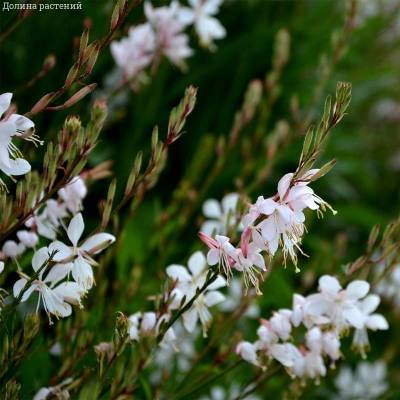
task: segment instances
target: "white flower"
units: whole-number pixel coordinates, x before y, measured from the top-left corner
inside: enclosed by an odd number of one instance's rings
[[[180,265],[170,265],[167,269],[167,275],[178,283],[177,290],[181,299],[186,295],[186,302],[190,301],[195,295],[197,290],[203,287],[206,280],[208,269],[206,260],[202,252],[199,251],[192,254],[188,262],[188,269]],[[227,285],[224,278],[218,276],[216,280],[209,285],[195,300],[192,307],[183,314],[183,323],[185,328],[191,333],[194,329],[199,318],[203,328],[203,335],[205,336],[210,323],[212,316],[208,308],[222,302],[226,297],[216,290]]]
[[[39,240],[38,236],[34,232],[30,232],[26,230],[22,230],[17,232],[17,236],[20,241],[24,246],[28,248],[32,248],[36,246]]]
[[[107,233],[98,233],[88,238],[80,245],[77,245],[84,231],[84,221],[80,212],[71,219],[67,231],[68,238],[71,242],[72,248],[59,241],[52,242],[49,247],[50,252],[56,251],[54,261],[66,264],[65,266],[66,272],[71,271],[72,276],[77,283],[82,286],[84,290],[88,290],[94,285],[94,277],[91,265],[97,265],[91,256],[97,254],[114,242],[116,238],[112,235]]]
[[[210,220],[206,220],[202,225],[200,230],[209,236],[213,234],[227,235],[227,230],[235,226],[237,222],[236,210],[239,199],[239,193],[231,193],[224,196],[220,204],[216,199],[208,199],[203,205],[203,214]]]
[[[362,301],[358,302],[358,307],[362,314],[363,318],[362,327],[356,330],[354,334],[353,341],[353,347],[360,351],[363,356],[365,356],[364,350],[369,348],[369,343],[367,329],[376,330],[387,330],[389,327],[388,323],[384,317],[380,314],[373,313],[376,309],[380,303],[380,299],[378,295],[371,294],[366,297]]]
[[[43,212],[43,216],[47,218],[52,225],[52,226],[57,227],[59,226],[62,219],[68,216],[66,209],[67,205],[66,203],[59,202],[53,199],[49,199],[46,203],[46,206]]]
[[[292,327],[290,319],[291,317],[291,310],[284,309],[277,312],[274,312],[273,316],[269,320],[271,328],[281,339],[285,341],[289,339],[291,333]]]
[[[215,239],[209,236],[202,232],[199,232],[199,237],[210,249],[207,254],[207,263],[211,266],[218,264],[219,269],[223,268],[222,269],[226,276],[228,280],[233,275],[231,270],[238,260],[238,250],[229,242],[230,240],[228,237],[220,235],[216,235]]]
[[[242,358],[246,361],[254,365],[258,366],[260,365],[258,360],[256,347],[251,343],[246,341],[243,341],[238,344],[236,348],[236,353]]]
[[[350,367],[346,366],[342,367],[335,381],[335,385],[338,391],[338,393],[335,399],[340,400],[348,400],[361,399],[366,400],[379,399],[385,393],[389,386],[386,381],[386,364],[380,360],[373,363],[363,362],[358,363],[355,371],[353,372]]]
[[[12,142],[12,138],[15,136],[34,141],[37,139],[35,135],[24,136],[28,130],[34,130],[34,123],[24,116],[17,114],[4,115],[10,106],[12,97],[12,93],[5,93],[0,96],[0,118],[3,117],[0,121],[0,170],[10,176],[23,175],[29,172],[31,168],[29,163],[22,158],[22,154]],[[1,178],[0,180],[0,184],[2,184]]]
[[[307,303],[308,310],[311,315],[328,317],[338,333],[340,333],[351,326],[361,330],[365,321],[363,315],[358,306],[357,301],[365,297],[369,290],[369,285],[367,281],[356,280],[348,284],[347,288],[343,290],[336,278],[328,275],[323,275],[319,280],[319,287],[320,293],[308,296]]]
[[[137,312],[129,317],[129,331],[130,339],[134,341],[139,341],[141,336],[149,336],[155,334],[157,320],[155,312],[144,312],[146,313]]]
[[[85,197],[87,193],[87,189],[83,179],[78,176],[70,181],[66,186],[58,191],[60,198],[65,202],[66,206],[71,213],[75,214],[82,210],[82,201]]]
[[[184,59],[192,55],[192,49],[189,47],[188,42],[189,38],[183,31],[185,25],[178,18],[178,14],[179,6],[177,2],[173,1],[170,5],[156,8],[153,8],[150,2],[145,2],[145,14],[155,34],[156,50],[158,52],[165,55],[172,63],[178,66],[184,66]]]
[[[5,265],[3,261],[0,261],[0,275],[4,270],[4,265]]]
[[[38,277],[26,288],[29,279],[24,277],[15,282],[13,289],[14,298],[19,298],[22,290],[26,289],[21,298],[21,302],[25,301],[31,296],[34,291],[38,291],[39,295],[37,306],[37,311],[41,302],[50,319],[50,314],[60,317],[66,317],[70,315],[72,311],[70,304],[75,304],[80,305],[80,299],[83,294],[83,290],[74,282],[68,282],[58,283],[58,280],[53,280],[50,274],[44,275],[45,266],[50,257],[48,247],[41,247],[34,255],[32,259],[32,267],[35,272],[39,272]]]
[[[19,256],[25,251],[25,247],[22,243],[18,243],[13,240],[8,240],[3,244],[2,251],[5,257],[13,258],[17,258]]]
[[[207,47],[212,47],[214,39],[221,39],[226,36],[226,30],[217,19],[212,17],[219,12],[219,8],[223,0],[189,0],[189,4],[192,8],[182,7],[179,11],[179,19],[186,24],[194,24],[197,33],[200,39],[201,44]]]
[[[134,77],[152,63],[154,56],[156,42],[154,33],[151,25],[147,23],[145,24],[141,24],[135,27],[131,27],[129,30],[128,36],[120,41],[115,41],[111,43],[110,50],[118,66],[123,69],[125,75],[130,78]]]

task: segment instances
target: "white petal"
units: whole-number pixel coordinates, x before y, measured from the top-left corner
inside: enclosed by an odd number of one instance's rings
[[[210,249],[207,255],[207,263],[211,266],[218,264],[220,256],[220,253],[218,249]]]
[[[214,199],[209,199],[203,203],[203,213],[206,217],[219,219],[222,215],[222,213],[220,205],[218,201]]]
[[[200,231],[210,236],[214,233],[225,233],[225,229],[224,225],[220,222],[216,220],[206,220],[201,226]]]
[[[52,267],[46,276],[44,281],[46,282],[53,283],[51,284],[56,283],[60,281],[66,277],[71,271],[73,266],[73,263],[67,263],[65,264],[57,264]]]
[[[289,188],[293,175],[293,173],[288,173],[282,177],[278,183],[278,193],[281,201],[283,200],[286,193]]]
[[[225,195],[222,200],[222,208],[223,212],[227,215],[230,212],[235,212],[237,207],[238,202],[240,197],[238,193],[230,193],[226,195]]]
[[[196,309],[194,308],[190,309],[190,310],[183,314],[183,324],[185,328],[188,332],[193,332],[196,326],[196,324],[198,320],[198,314]]]
[[[204,296],[205,298],[205,302],[208,307],[211,307],[224,301],[225,300],[225,296],[221,293],[217,291],[209,291],[211,292],[207,292]]]
[[[362,300],[360,304],[361,310],[364,314],[369,314],[376,310],[380,302],[380,297],[374,294],[370,294],[363,300]]]
[[[99,233],[92,236],[85,240],[85,241],[80,248],[85,251],[91,254],[97,254],[111,244],[115,242],[116,238],[112,235],[107,233]]]
[[[84,223],[83,218],[81,213],[79,213],[73,217],[69,224],[67,232],[69,238],[74,247],[76,247],[79,240],[83,232],[84,228]]]
[[[67,301],[72,304],[78,304],[80,303],[80,299],[84,292],[81,286],[74,282],[63,282],[55,288],[53,290],[54,292]]]
[[[201,274],[205,270],[207,266],[206,259],[204,255],[201,251],[196,251],[196,252],[192,254],[188,261],[188,267],[194,277]]]
[[[7,92],[0,95],[0,118],[4,113],[10,106],[11,101],[12,97],[12,93]]]
[[[334,296],[341,290],[341,286],[336,278],[329,275],[323,275],[319,280],[319,287],[320,291],[328,293]]]
[[[94,280],[93,272],[92,268],[82,257],[78,257],[74,262],[72,270],[72,275],[74,279],[77,283],[83,287],[83,289],[88,290],[93,286]]]
[[[17,114],[13,114],[9,117],[8,121],[9,121],[13,122],[18,130],[20,130],[25,131],[34,127],[35,126],[33,122],[25,116]]]
[[[351,299],[357,300],[362,298],[368,293],[370,286],[368,282],[361,280],[356,280],[352,282],[346,287],[346,292],[348,297]]]
[[[47,247],[43,247],[38,250],[35,253],[32,259],[32,266],[35,271],[37,271],[46,263],[49,258],[49,251]]]
[[[9,166],[6,166],[4,163],[0,162],[0,170],[1,170],[6,174],[10,176],[17,176],[24,175],[30,172],[31,168],[30,164],[25,160],[21,158],[18,158],[14,159],[10,159],[9,162]]]
[[[225,287],[227,284],[226,279],[219,275],[215,281],[208,286],[208,290],[215,290],[221,288],[221,287]]]
[[[356,307],[352,307],[347,309],[343,310],[343,314],[347,322],[351,325],[358,329],[361,329],[364,325],[365,320],[363,315]]]
[[[63,243],[59,241],[55,241],[50,244],[48,250],[50,254],[56,251],[56,253],[53,258],[54,261],[58,262],[63,261],[67,259],[73,255],[73,250],[69,247],[67,246]]]
[[[174,264],[169,266],[168,266],[166,270],[168,276],[174,280],[178,280],[180,282],[190,282],[192,279],[192,277],[184,266]]]
[[[373,315],[369,316],[366,322],[366,326],[370,329],[375,330],[386,330],[390,327],[386,319],[380,314],[371,314]]]

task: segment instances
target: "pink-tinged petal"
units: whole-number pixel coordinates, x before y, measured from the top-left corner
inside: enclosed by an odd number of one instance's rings
[[[279,244],[279,236],[275,236],[273,239],[268,241],[268,247],[269,253],[273,256],[276,252],[278,248]]]
[[[223,197],[221,204],[222,204],[222,209],[224,214],[226,215],[230,212],[235,212],[237,207],[238,202],[240,197],[238,193],[229,193]]]
[[[358,300],[366,296],[369,291],[370,286],[368,282],[361,280],[355,280],[350,283],[346,288],[347,297],[350,299]]]
[[[350,325],[355,327],[355,328],[359,329],[363,328],[365,320],[364,316],[358,308],[354,307],[349,307],[351,308],[345,309],[343,310],[343,314],[346,320]]]
[[[196,251],[196,252],[192,254],[188,261],[188,267],[191,272],[193,276],[195,276],[199,275],[204,272],[207,266],[206,261],[206,259],[204,255],[201,251]]]
[[[378,306],[380,302],[380,297],[374,294],[369,294],[365,299],[360,302],[360,306],[361,310],[364,314],[370,314],[374,311],[375,311]]]
[[[196,326],[198,319],[198,314],[197,309],[193,308],[183,314],[183,324],[185,328],[188,332],[193,332]]]
[[[49,251],[47,247],[43,247],[38,250],[35,253],[32,259],[32,266],[33,268],[36,272],[48,261],[49,257]]]
[[[258,225],[261,230],[262,237],[266,240],[269,241],[273,240],[277,235],[278,233],[277,228],[274,217],[269,217],[263,221]]]
[[[331,294],[329,295],[334,296],[342,289],[340,284],[336,278],[329,275],[323,275],[319,280],[319,289],[321,292]]]
[[[220,288],[225,287],[227,284],[226,279],[219,275],[215,281],[208,286],[208,290],[216,290]]]
[[[281,200],[281,201],[285,199],[284,198],[290,186],[291,181],[293,176],[293,173],[288,173],[283,176],[278,183],[278,193]]]
[[[315,169],[311,169],[303,175],[300,179],[303,180],[308,180],[314,176],[314,175],[320,171],[320,169],[316,168]]]
[[[272,214],[275,210],[278,204],[273,200],[269,198],[262,201],[259,207],[259,209],[263,214],[268,215]]]
[[[287,205],[278,205],[276,209],[277,209],[278,212],[286,222],[290,222],[292,218],[294,213],[293,212]]]
[[[49,254],[51,254],[54,252],[56,252],[53,258],[54,261],[59,262],[63,261],[73,256],[73,250],[69,247],[67,246],[63,243],[59,241],[55,241],[50,244],[48,250]]]
[[[167,274],[171,279],[176,280],[180,282],[190,282],[192,279],[192,277],[184,266],[174,264],[169,266],[168,266],[166,270]]]
[[[220,205],[218,201],[214,199],[210,199],[206,201],[205,201],[202,208],[203,209],[203,213],[206,217],[211,218],[219,219],[222,215],[222,211]]]
[[[0,95],[0,118],[4,113],[10,107],[12,96],[13,96],[12,93],[7,92]]]
[[[386,330],[390,327],[386,319],[380,314],[373,314],[367,318],[366,323],[367,328],[371,329],[372,330]]]
[[[97,233],[99,234],[95,234],[87,239],[85,241],[80,248],[88,253],[92,254],[96,254],[100,253],[100,252],[111,244],[115,242],[116,238],[112,235],[107,233]]]
[[[81,213],[78,213],[78,214],[74,216],[70,222],[68,227],[67,234],[70,240],[74,247],[76,247],[80,238],[81,237],[84,230],[84,223],[83,218]]]
[[[224,301],[225,300],[225,296],[221,293],[217,291],[209,291],[211,292],[207,292],[204,296],[207,307],[211,307]]]
[[[211,266],[218,264],[220,259],[220,251],[217,249],[211,249],[207,254],[207,263]]]

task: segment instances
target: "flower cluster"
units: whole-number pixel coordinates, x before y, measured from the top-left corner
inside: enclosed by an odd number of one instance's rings
[[[12,93],[5,93],[0,95],[0,171],[10,177],[15,176],[24,175],[31,170],[30,164],[24,159],[22,154],[13,142],[13,138],[17,138],[30,141],[36,144],[38,143],[42,143],[34,133],[34,123],[29,119],[24,116],[14,113],[11,106]],[[0,187],[5,185],[2,179],[0,177]]]
[[[270,320],[262,320],[257,332],[259,338],[255,343],[245,342],[239,343],[236,350],[243,359],[255,365],[264,367],[267,361],[274,359],[284,366],[290,375],[302,379],[318,379],[326,374],[325,358],[328,358],[333,363],[340,358],[341,337],[354,327],[353,346],[363,354],[368,345],[367,329],[376,330],[388,329],[388,323],[382,315],[373,313],[379,304],[379,297],[373,294],[368,295],[369,285],[366,281],[357,280],[352,282],[343,290],[336,278],[325,274],[319,280],[319,292],[306,297],[294,294],[292,309],[282,309],[274,313]],[[296,344],[292,338],[293,329],[303,326],[306,330],[304,343]]]
[[[79,212],[71,220],[67,229],[67,234],[72,246],[68,246],[60,241],[54,241],[47,247],[43,247],[36,251],[32,259],[32,267],[35,274],[32,278],[20,271],[21,278],[14,285],[13,290],[14,296],[24,303],[35,291],[39,293],[37,305],[37,312],[41,303],[49,317],[53,314],[57,317],[65,317],[70,315],[72,311],[70,304],[81,305],[81,297],[94,285],[94,277],[92,266],[97,262],[92,258],[115,241],[115,237],[107,233],[98,233],[91,236],[79,244],[84,228],[83,216]],[[71,275],[74,281],[69,280]]]
[[[144,10],[148,22],[130,28],[128,36],[111,44],[111,52],[117,64],[123,71],[126,78],[135,78],[150,65],[158,63],[161,56],[168,58],[170,62],[179,67],[184,67],[184,60],[192,55],[193,51],[189,46],[189,37],[184,31],[186,27],[193,24],[202,44],[208,47],[213,47],[213,39],[219,39],[224,37],[226,33],[224,28],[214,16],[218,11],[222,0],[189,0],[190,7],[181,7],[178,2],[174,1],[168,6],[154,8],[149,1],[145,3]]]
[[[39,237],[55,240],[60,227],[64,226],[64,219],[77,213],[82,210],[82,202],[87,193],[87,189],[83,179],[78,176],[70,181],[66,186],[58,191],[58,199],[50,199],[45,202],[25,223],[26,229],[18,231],[16,235],[18,240],[9,240],[5,242],[0,253],[0,258],[8,258],[17,259],[26,249],[35,248],[39,241]]]
[[[259,278],[266,269],[264,256],[260,253],[264,252],[272,258],[280,245],[282,248],[285,262],[288,254],[297,268],[297,257],[296,250],[302,251],[300,247],[303,235],[306,229],[304,224],[305,220],[304,209],[316,210],[320,214],[328,208],[332,209],[327,203],[318,196],[314,192],[308,185],[318,172],[318,169],[312,169],[297,179],[293,173],[288,173],[281,178],[278,184],[278,192],[274,197],[266,198],[259,196],[255,204],[250,204],[241,222],[243,230],[239,247],[234,247],[229,237],[221,235],[211,236],[203,232],[198,233],[200,237],[210,249],[207,256],[208,265],[218,265],[229,279],[233,269],[243,272],[246,287],[253,285],[259,293]],[[223,214],[215,209],[214,216]],[[209,203],[206,208],[208,212],[213,203]]]
[[[198,321],[200,321],[203,331],[203,336],[206,336],[207,330],[211,322],[212,318],[209,308],[221,303],[225,300],[225,296],[217,290],[227,285],[224,277],[218,276],[211,284],[206,284],[208,268],[205,256],[202,252],[198,251],[191,255],[188,261],[188,268],[182,265],[175,264],[168,266],[166,270],[168,277],[172,279],[174,285],[172,290],[164,295],[166,306],[162,313],[158,314],[152,311],[143,313],[137,312],[129,317],[129,323],[130,327],[129,332],[131,340],[139,341],[141,337],[148,336],[156,336],[160,331],[160,327],[163,322],[168,322],[173,312],[183,307],[197,295],[191,306],[182,316],[183,325],[187,332],[192,333],[195,331]],[[171,326],[166,332],[161,343],[162,348],[170,345],[177,350],[176,339],[176,334]],[[199,294],[196,293],[201,289],[204,290]]]
[[[355,371],[354,371],[348,366],[343,366],[340,370],[338,375],[335,380],[335,385],[338,391],[337,395],[333,396],[333,399],[338,400],[343,400],[362,399],[369,400],[382,398],[381,396],[388,390],[388,384],[386,381],[387,370],[386,365],[383,361],[377,361],[373,363],[369,363],[364,361],[357,364]]]

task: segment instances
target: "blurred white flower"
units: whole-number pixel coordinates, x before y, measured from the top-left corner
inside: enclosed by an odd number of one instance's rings
[[[201,289],[206,281],[208,271],[208,267],[205,256],[199,251],[192,254],[188,262],[188,269],[181,265],[171,265],[167,267],[167,275],[177,282],[176,292],[181,299],[186,295],[186,303],[195,296],[197,289]],[[183,314],[183,322],[185,329],[192,333],[199,319],[203,328],[203,335],[206,336],[206,332],[208,328],[212,318],[209,308],[222,302],[226,297],[216,289],[226,286],[226,280],[219,275],[216,280],[208,286],[206,290],[197,297],[190,309]]]
[[[117,65],[122,69],[126,77],[130,78],[134,77],[152,63],[156,46],[156,39],[152,27],[147,23],[130,28],[129,31],[128,36],[118,41],[113,41],[110,46],[111,52]]]
[[[360,309],[358,301],[365,297],[369,290],[369,284],[365,281],[357,280],[350,282],[344,290],[336,278],[328,275],[323,275],[319,280],[319,289],[320,293],[311,295],[307,297],[307,308],[311,315],[318,316],[323,316],[328,317],[339,334],[351,326],[360,329],[364,326],[364,316]]]
[[[339,400],[366,400],[379,399],[385,393],[388,388],[388,385],[386,381],[386,366],[384,362],[380,361],[373,362],[375,363],[363,362],[358,363],[354,372],[349,366],[343,366],[340,370],[335,380],[335,385],[337,389],[337,394],[333,396],[334,399]]]
[[[2,253],[3,253],[5,257],[10,258],[14,258],[14,259],[21,255],[25,250],[25,246],[21,243],[17,243],[16,241],[12,240],[7,240],[3,245],[2,249]]]
[[[191,8],[183,7],[179,9],[178,16],[181,21],[186,24],[193,24],[203,46],[208,47],[212,49],[214,44],[213,39],[223,39],[226,35],[226,30],[218,20],[214,17],[218,12],[223,0],[187,0]]]
[[[180,67],[184,67],[184,60],[193,54],[193,50],[188,46],[189,38],[184,32],[185,24],[178,19],[179,4],[174,0],[169,6],[154,8],[153,7],[150,2],[146,2],[144,8],[146,17],[154,32],[156,48],[156,52],[164,55],[174,64]]]
[[[58,191],[60,198],[64,201],[66,206],[71,213],[75,214],[82,210],[82,201],[85,197],[87,193],[87,189],[83,179],[78,176],[72,179],[66,186]]]
[[[210,199],[204,202],[203,207],[203,214],[208,218],[202,225],[200,229],[203,232],[208,235],[217,234],[222,235],[226,235],[228,230],[234,227],[238,223],[236,210],[239,199],[239,193],[231,193],[224,196],[220,204],[216,199]]]
[[[25,247],[30,248],[34,248],[37,244],[39,240],[39,237],[34,232],[30,232],[26,230],[22,230],[17,232],[17,236],[20,241]]]
[[[363,323],[361,329],[356,329],[353,340],[353,347],[361,352],[361,354],[365,355],[365,349],[369,349],[369,343],[367,329],[374,330],[387,330],[389,327],[388,323],[384,317],[381,314],[373,313],[377,308],[380,302],[380,297],[374,294],[370,294],[358,303],[358,307],[362,314],[363,318]]]

